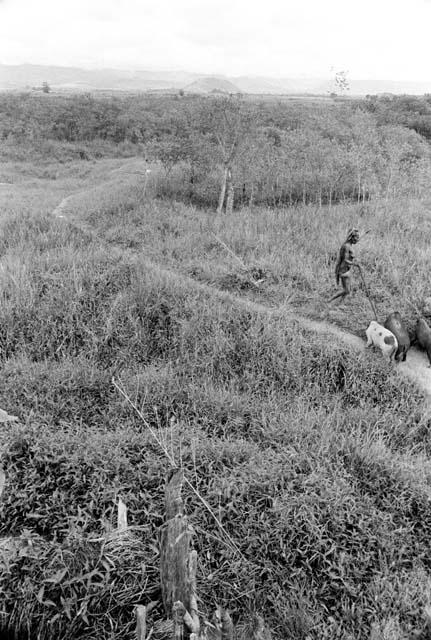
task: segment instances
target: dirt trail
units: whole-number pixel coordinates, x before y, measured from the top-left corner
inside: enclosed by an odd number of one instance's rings
[[[79,195],[87,193],[104,185],[110,185],[111,183],[108,177],[103,180],[96,183],[90,187],[79,189],[62,199],[52,212],[53,217],[63,218],[66,217],[65,210],[72,199]],[[112,176],[116,174],[125,176],[130,175],[144,175],[143,170],[139,171],[142,167],[144,160],[131,160],[114,169],[110,169],[107,175]],[[147,166],[145,163],[144,168]]]
[[[182,279],[190,281],[194,286],[218,295],[226,301],[252,310],[268,314],[287,317],[297,323],[302,327],[313,332],[333,337],[347,345],[358,352],[365,352],[366,348],[365,340],[333,324],[323,321],[317,321],[301,315],[287,307],[269,307],[227,292],[206,284],[201,283],[180,273]],[[425,394],[431,404],[431,369],[428,365],[428,358],[424,352],[412,347],[409,351],[405,362],[393,365],[396,372],[414,382]],[[157,264],[147,262],[148,267],[156,268],[167,277],[178,277],[178,273],[164,268]]]
[[[428,398],[431,403],[431,369],[428,365],[428,359],[425,353],[412,346],[408,352],[406,361],[394,365],[396,372],[414,382],[425,394]],[[358,351],[365,351],[367,343],[357,336],[341,329],[336,326],[323,321],[314,321],[304,317],[300,317],[299,321],[301,325],[315,332],[329,334],[333,335],[352,347]]]
[[[260,312],[275,315],[282,315],[296,322],[302,327],[316,333],[331,336],[351,347],[358,352],[364,352],[366,348],[365,340],[333,324],[323,321],[314,320],[296,313],[285,307],[270,307],[224,291],[210,285],[202,283],[187,276],[167,269],[158,264],[145,261],[149,268],[155,268],[168,278],[181,276],[184,280],[188,280],[195,286],[219,296],[227,302]],[[428,404],[431,411],[431,369],[428,365],[428,359],[424,352],[412,347],[409,351],[405,362],[394,365],[394,370],[400,375],[415,383],[422,391],[428,399]],[[74,196],[85,192],[85,190],[80,190],[64,198],[52,212],[55,217],[66,219],[68,223],[72,224],[87,233],[93,233],[94,230],[84,225],[80,225],[71,212],[66,210]],[[122,254],[129,253],[136,258],[137,253],[123,247],[117,247]],[[109,173],[121,173],[124,167],[120,167]]]
[[[68,196],[62,200],[59,204],[52,212],[53,217],[63,218],[65,217],[64,213],[64,209],[65,209],[68,203],[73,197],[79,193],[80,192],[77,192],[73,194]]]

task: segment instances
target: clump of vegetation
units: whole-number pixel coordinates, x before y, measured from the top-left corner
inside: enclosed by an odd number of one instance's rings
[[[231,216],[203,213],[197,208],[135,197],[135,206],[126,211],[118,207],[118,215],[111,215],[83,195],[76,199],[76,205],[84,212],[83,219],[93,224],[108,242],[143,251],[149,260],[157,262],[162,255],[164,264],[199,281],[246,296],[252,300],[275,306],[286,303],[290,307],[312,316],[338,323],[362,337],[373,313],[363,282],[358,272],[354,272],[354,292],[347,305],[326,304],[336,289],[334,268],[339,247],[345,239],[348,228],[355,226],[368,233],[362,236],[356,251],[362,266],[366,284],[376,306],[381,323],[391,311],[398,310],[411,331],[428,295],[427,282],[428,265],[431,255],[424,232],[430,225],[427,212],[427,199],[405,199],[373,202],[366,206],[351,204],[316,209],[307,205],[282,209],[244,208],[233,212]],[[110,192],[103,196],[108,201]]]
[[[157,544],[163,517],[163,480],[168,460],[110,383],[112,372],[122,383],[152,425],[172,447],[173,454],[239,546],[243,557],[233,555],[210,515],[191,493],[186,502],[197,532],[196,542],[201,560],[199,593],[209,609],[216,600],[229,605],[236,620],[245,622],[251,610],[265,610],[267,621],[276,635],[302,638],[311,633],[327,633],[326,615],[331,614],[333,632],[368,628],[383,615],[373,600],[378,577],[390,583],[401,566],[410,574],[424,566],[408,550],[424,548],[427,529],[420,533],[410,512],[412,499],[427,513],[426,497],[413,472],[406,475],[404,464],[425,472],[424,461],[410,454],[409,431],[418,429],[413,406],[420,412],[421,395],[392,374],[376,358],[356,356],[288,323],[279,315],[240,306],[231,297],[143,263],[126,264],[105,248],[91,251],[82,248],[73,269],[63,270],[61,260],[35,257],[26,273],[47,287],[46,296],[74,310],[76,324],[68,326],[67,333],[48,335],[39,329],[47,317],[44,305],[33,304],[33,321],[21,335],[20,349],[5,356],[2,405],[19,414],[24,424],[3,433],[3,462],[8,480],[1,518],[3,536],[13,537],[23,553],[9,557],[9,573],[2,573],[4,627],[24,631],[24,618],[41,637],[108,637],[113,628],[119,637],[132,637],[132,605],[159,599]],[[137,527],[131,546],[107,549],[117,495],[128,504],[132,525]],[[419,624],[424,600],[419,581],[414,594],[416,614],[406,610],[399,622],[407,629]],[[376,468],[385,469],[388,503],[366,489]],[[96,304],[87,314],[86,283]],[[27,588],[16,596],[23,572],[27,575]],[[19,303],[14,289],[9,297],[11,310]],[[364,437],[371,443],[373,458],[363,448]],[[139,555],[147,568],[145,576],[139,574]],[[352,605],[359,597],[364,606],[358,610]],[[88,335],[81,346],[76,336]],[[63,345],[64,335],[75,336]],[[423,431],[419,442],[427,445]],[[114,311],[116,320],[107,327]],[[396,456],[388,468],[390,454]]]
[[[183,128],[186,111],[168,112],[172,129],[165,129],[164,102],[149,98],[150,108],[138,117],[155,123],[145,142],[159,160],[149,175],[118,174],[119,164],[107,158],[84,172],[74,163],[56,179],[33,175],[34,166],[7,167],[8,175],[26,176],[29,184],[8,191],[1,223],[0,406],[20,417],[20,424],[3,426],[1,437],[1,461],[8,479],[0,507],[0,540],[2,552],[0,632],[26,638],[134,638],[134,605],[153,603],[149,624],[163,617],[158,570],[164,479],[170,463],[148,429],[148,423],[223,526],[222,530],[194,492],[186,491],[185,500],[199,555],[198,590],[202,611],[210,612],[217,602],[228,607],[239,628],[245,628],[254,612],[262,613],[275,639],[405,637],[423,629],[431,594],[429,578],[431,438],[422,395],[376,355],[359,353],[327,336],[305,331],[295,319],[295,306],[315,315],[332,286],[334,256],[347,227],[359,222],[371,232],[360,242],[364,269],[382,315],[394,304],[412,322],[409,300],[425,295],[424,276],[429,255],[423,232],[427,224],[426,200],[391,201],[400,186],[399,172],[385,198],[360,209],[356,203],[333,205],[320,208],[319,182],[307,187],[305,202],[289,209],[245,207],[225,216],[159,197],[191,168],[173,145],[178,127],[194,140],[191,130]],[[300,139],[303,112],[273,104],[262,108],[262,118],[274,118],[273,149],[281,149],[290,135]],[[362,289],[334,318],[361,334],[370,318]],[[129,506],[130,535],[120,540],[115,536],[116,507],[119,496]],[[84,135],[72,113],[68,140],[58,131],[58,142],[71,144],[100,136],[91,129]],[[346,119],[345,140],[363,116],[341,109],[330,117]],[[74,100],[45,96],[61,121]],[[61,199],[77,188],[83,191],[67,201],[63,221],[48,215]],[[422,141],[405,132],[408,154],[417,142],[420,155],[415,171],[427,160]],[[105,113],[110,124],[125,104],[113,98]],[[97,114],[102,102],[80,97],[79,106]],[[146,425],[112,384],[113,378],[140,410]],[[255,197],[267,203],[272,186],[264,181]],[[323,130],[313,106],[306,117]],[[196,103],[184,98],[180,103],[195,115]],[[5,98],[10,119],[13,98]],[[203,188],[198,176],[191,189]],[[233,539],[238,550],[233,549],[224,531]],[[46,131],[54,122],[45,117]]]
[[[157,96],[149,95],[118,97],[72,96],[39,96],[24,94],[1,96],[0,101],[0,137],[5,143],[3,154],[19,159],[55,157],[59,159],[93,160],[99,157],[141,155],[150,161],[159,163],[161,169],[156,188],[158,195],[166,199],[175,199],[202,206],[217,207],[220,213],[225,207],[261,205],[274,207],[299,204],[330,205],[342,202],[364,202],[377,197],[386,198],[426,194],[431,169],[429,147],[421,133],[427,137],[431,122],[429,97],[415,98],[376,99],[326,104],[315,102],[261,100],[257,103],[247,99],[191,96]]]

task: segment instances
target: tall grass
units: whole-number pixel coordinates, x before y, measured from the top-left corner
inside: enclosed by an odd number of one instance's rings
[[[0,406],[20,417],[20,424],[6,426],[1,433],[1,459],[8,480],[0,511],[0,531],[9,546],[0,575],[0,629],[24,638],[133,638],[133,605],[161,600],[158,573],[160,528],[163,523],[163,488],[168,462],[144,426],[111,384],[112,376],[121,383],[240,548],[243,558],[233,554],[211,517],[192,492],[185,494],[200,560],[198,589],[202,609],[209,612],[217,601],[228,606],[236,623],[245,624],[252,612],[261,611],[276,638],[404,638],[423,627],[423,611],[430,603],[429,572],[431,444],[421,393],[397,376],[374,354],[355,354],[324,336],[317,336],[262,305],[243,305],[219,288],[237,288],[243,274],[210,232],[224,239],[247,265],[260,265],[267,275],[261,292],[243,289],[239,292],[275,305],[292,289],[307,301],[306,292],[323,291],[333,267],[328,263],[346,227],[358,218],[356,208],[310,211],[241,211],[230,220],[180,205],[144,199],[141,191],[112,192],[106,185],[76,199],[73,217],[82,221],[82,230],[39,213],[33,217],[15,212],[1,221],[0,334],[1,367]],[[373,231],[362,244],[367,269],[396,247],[396,225],[402,225],[402,215],[378,210],[364,213],[364,227],[374,220]],[[129,507],[132,536],[120,546],[112,539],[116,502],[120,495]],[[392,216],[387,232],[391,240],[378,254],[375,240],[387,216]],[[426,243],[414,228],[407,232],[426,251]],[[338,237],[329,236],[324,218],[334,224]],[[164,615],[159,604],[153,611],[150,623]],[[213,285],[204,288],[183,273]],[[412,272],[412,285],[418,293],[420,284]],[[407,278],[400,262],[400,278]]]
[[[381,322],[393,310],[399,310],[409,325],[413,324],[418,308],[428,295],[428,266],[431,256],[427,235],[431,220],[426,200],[377,201],[359,206],[349,204],[326,207],[302,206],[276,209],[246,208],[235,211],[232,216],[220,215],[178,203],[144,198],[135,193],[134,199],[114,203],[109,217],[97,202],[86,208],[81,199],[77,205],[106,240],[141,249],[150,258],[163,260],[164,264],[219,287],[243,292],[249,288],[249,295],[272,304],[280,304],[287,299],[296,308],[316,317],[329,319],[345,326],[356,333],[362,334],[373,314],[361,280],[356,273],[355,292],[346,305],[326,303],[336,290],[334,270],[337,253],[351,225],[367,231],[357,247],[357,254],[362,264],[366,282],[377,307]],[[257,269],[264,281],[258,294],[238,262],[217,239],[222,240],[250,270]]]

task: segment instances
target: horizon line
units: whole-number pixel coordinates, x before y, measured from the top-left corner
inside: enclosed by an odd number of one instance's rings
[[[76,64],[40,63],[29,62],[9,63],[0,61],[0,66],[9,67],[20,67],[24,66],[33,67],[52,67],[60,69],[77,69],[85,71],[108,71],[131,72],[168,73],[186,73],[200,76],[216,78],[224,77],[231,78],[251,77],[256,78],[265,78],[274,80],[293,79],[329,79],[334,76],[330,72],[326,73],[291,72],[284,75],[274,75],[270,72],[266,73],[240,73],[199,71],[189,70],[184,68],[168,67],[145,67],[140,65],[134,66],[124,66],[120,67],[112,66],[91,66]],[[375,77],[351,75],[348,81],[386,82],[417,84],[431,84],[431,79],[396,79],[392,77]]]

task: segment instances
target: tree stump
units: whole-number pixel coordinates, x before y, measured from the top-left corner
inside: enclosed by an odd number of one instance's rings
[[[166,509],[166,524],[162,534],[161,547],[161,588],[164,607],[167,615],[171,615],[174,603],[180,601],[188,612],[190,610],[192,587],[189,572],[189,561],[191,533],[187,518],[184,514],[184,507],[181,493],[183,482],[183,474],[181,470],[176,469],[168,475],[165,493]]]

